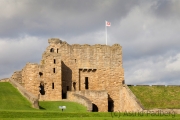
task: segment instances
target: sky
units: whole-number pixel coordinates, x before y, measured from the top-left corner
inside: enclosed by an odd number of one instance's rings
[[[123,56],[123,66],[125,75],[125,83],[128,84],[139,85],[143,84],[148,85],[180,85],[180,0],[0,0],[0,79],[10,77],[14,71],[20,70],[25,66],[27,62],[35,63],[39,63],[43,53],[48,45],[48,38],[58,38],[70,44],[105,44],[105,21],[111,22],[111,26],[107,28],[107,35],[108,45],[119,44],[122,46]]]

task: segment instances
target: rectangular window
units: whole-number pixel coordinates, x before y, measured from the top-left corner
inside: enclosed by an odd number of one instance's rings
[[[52,83],[52,89],[54,89],[54,83]]]
[[[55,73],[55,68],[53,68],[53,72]]]
[[[85,77],[85,89],[88,89],[88,77]]]
[[[56,59],[54,59],[54,64],[56,64]]]

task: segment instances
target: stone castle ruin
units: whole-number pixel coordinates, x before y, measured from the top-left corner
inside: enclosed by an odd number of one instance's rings
[[[103,112],[112,111],[125,111],[140,110],[141,108],[131,94],[132,94],[128,88],[124,83],[124,70],[122,64],[122,48],[119,44],[115,44],[111,46],[107,45],[103,45],[97,44],[92,46],[87,44],[83,45],[76,44],[70,45],[66,42],[56,38],[52,38],[48,40],[49,44],[42,56],[42,59],[39,64],[35,63],[27,63],[21,71],[17,71],[12,75],[11,79],[17,82],[25,89],[29,92],[38,97],[40,101],[58,101],[66,99],[72,101],[80,103],[86,106],[89,111],[99,111]]]

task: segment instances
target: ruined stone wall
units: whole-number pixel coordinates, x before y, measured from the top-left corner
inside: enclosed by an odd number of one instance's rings
[[[55,38],[53,38],[48,40],[49,44],[42,56],[42,61],[41,59],[40,64],[28,63],[26,65],[23,69],[21,73],[19,71],[18,75],[22,75],[21,83],[24,87],[27,90],[35,95],[40,97],[40,100],[61,100],[64,93],[67,93],[67,91],[73,91],[94,90],[106,90],[108,94],[108,100],[113,102],[114,110],[119,109],[119,104],[120,96],[119,92],[124,80],[124,71],[122,65],[122,47],[116,43],[112,46],[96,44],[97,45],[80,45],[78,44],[70,45],[65,42]],[[42,89],[45,90],[43,94],[41,93]]]
[[[27,63],[26,65],[22,70],[22,84],[24,84],[24,88],[31,93],[37,96],[38,96],[39,92],[39,78],[38,80],[39,76],[38,75],[39,73],[38,66],[39,68],[38,64],[34,63]]]
[[[17,82],[23,86],[24,86],[22,83],[22,75],[21,71],[15,71],[11,77],[11,79],[12,79]]]
[[[40,65],[33,63],[27,63],[25,67],[23,68],[22,73],[22,83],[24,84],[24,88],[28,91],[35,95],[35,96],[39,97],[40,100],[61,100],[61,61],[59,57],[57,59],[56,56],[46,54],[42,60]],[[54,59],[56,60],[54,64]],[[41,91],[43,92],[40,92]]]

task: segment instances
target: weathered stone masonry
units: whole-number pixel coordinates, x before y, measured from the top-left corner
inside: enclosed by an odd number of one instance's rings
[[[92,46],[87,44],[83,45],[76,44],[70,45],[64,41],[62,41],[56,38],[48,39],[49,44],[42,56],[41,64],[31,63],[27,63],[25,67],[20,71],[14,73],[11,78],[18,82],[28,91],[39,97],[39,100],[49,100],[53,101],[57,100],[68,99],[72,101],[73,95],[78,94],[85,97],[89,100],[97,107],[96,111],[115,111],[122,110],[122,96],[120,93],[122,90],[124,82],[124,71],[122,65],[122,48],[119,44],[115,44],[111,46],[107,45],[103,45],[97,44]],[[69,95],[67,97],[67,90]],[[79,100],[82,97],[78,97]],[[69,92],[72,92],[71,95]]]

